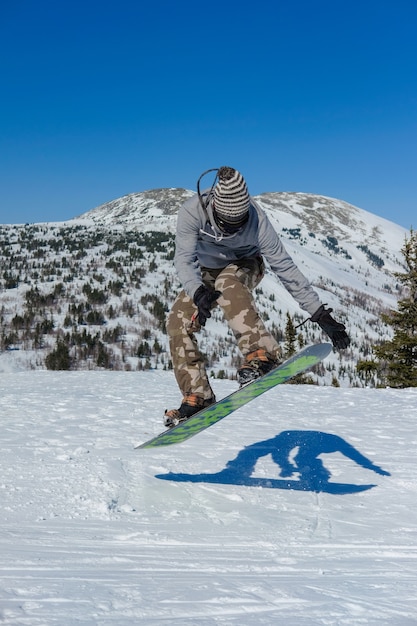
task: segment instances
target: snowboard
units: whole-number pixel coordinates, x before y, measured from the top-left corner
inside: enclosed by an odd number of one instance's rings
[[[333,346],[329,343],[321,343],[306,347],[273,370],[242,387],[214,404],[202,409],[187,420],[165,431],[146,442],[135,447],[135,449],[153,448],[181,443],[216,423],[247,403],[279,384],[283,383],[312,367],[328,356]]]

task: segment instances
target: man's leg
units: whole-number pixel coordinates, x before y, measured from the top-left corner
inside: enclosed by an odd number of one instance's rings
[[[185,398],[191,394],[195,394],[205,401],[214,400],[214,394],[209,383],[204,363],[204,359],[199,350],[194,334],[201,329],[197,319],[192,323],[192,316],[197,310],[191,298],[182,290],[174,303],[167,320],[167,330],[174,373],[181,392]]]
[[[251,292],[261,280],[263,276],[263,262],[257,258],[250,258],[229,265],[219,273],[215,282],[215,289],[221,291],[221,295],[217,301],[223,310],[226,319],[236,338],[241,354],[245,356],[259,349],[263,349],[275,360],[280,359],[281,351],[278,343],[266,328],[258,312]]]

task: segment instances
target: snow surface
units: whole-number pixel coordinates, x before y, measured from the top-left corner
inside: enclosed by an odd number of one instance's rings
[[[176,406],[180,400],[172,372],[59,372],[35,371],[3,373],[0,378],[1,448],[0,623],[15,626],[129,625],[133,624],[215,626],[282,624],[289,626],[322,625],[417,625],[417,534],[416,425],[417,389],[395,390],[284,385],[264,395],[216,425],[179,446],[155,450],[134,450],[134,446],[160,432],[164,408]],[[231,380],[212,381],[219,398],[236,388]]]

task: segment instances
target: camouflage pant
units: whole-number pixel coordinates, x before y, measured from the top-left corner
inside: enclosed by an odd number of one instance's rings
[[[280,356],[280,346],[267,330],[257,311],[251,292],[262,279],[264,266],[261,257],[252,257],[230,264],[222,269],[212,269],[202,268],[202,278],[205,285],[222,292],[216,303],[223,309],[224,316],[236,339],[239,349],[243,356],[259,348],[264,348],[274,359]],[[175,301],[168,317],[167,324],[171,355],[175,376],[183,396],[192,393],[207,399],[214,397],[207,375],[203,357],[199,350],[195,335],[200,329],[198,321],[191,323],[191,318],[197,310],[192,299],[182,290]]]

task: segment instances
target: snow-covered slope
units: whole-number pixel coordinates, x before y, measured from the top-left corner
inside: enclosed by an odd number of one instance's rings
[[[166,367],[169,360],[163,319],[180,287],[173,265],[174,233],[178,208],[193,192],[183,189],[161,189],[123,196],[66,223],[0,226],[0,250],[3,273],[0,277],[1,314],[0,327],[3,346],[9,349],[0,355],[0,371],[44,367],[45,357],[59,340],[71,333],[71,350],[80,367],[110,367],[118,369],[144,367]],[[404,228],[339,200],[309,194],[276,192],[263,194],[257,197],[295,261],[319,293],[321,300],[335,309],[335,316],[346,323],[352,339],[352,348],[339,355],[335,354],[328,368],[318,379],[328,385],[334,377],[343,385],[369,384],[356,373],[356,361],[371,357],[372,344],[390,336],[390,329],[380,321],[380,312],[395,307],[402,292],[393,272],[403,270],[401,248],[408,233]],[[256,292],[257,305],[272,330],[279,338],[285,328],[287,311],[297,323],[307,317],[269,270]],[[223,371],[228,376],[233,375],[239,356],[218,311],[201,334],[202,347],[208,355],[214,355],[209,367],[216,373]],[[104,345],[107,355],[87,354],[75,346],[87,341],[89,335]],[[316,325],[307,324],[299,330],[306,344],[322,338]],[[32,316],[34,301],[46,302],[37,317]],[[39,330],[37,335],[30,335],[28,327]]]
[[[177,405],[179,392],[170,372],[34,372],[3,374],[0,378],[1,417],[0,458],[1,492],[0,523],[0,623],[5,626],[167,626],[411,626],[417,624],[417,485],[415,475],[417,390],[359,389],[288,385],[273,390],[182,445],[160,450],[133,450],[133,446],[160,432],[164,408]],[[220,398],[234,388],[233,381],[215,380],[215,391]]]
[[[344,285],[362,290],[364,295],[381,299],[382,305],[392,306],[395,301],[392,297],[396,283],[391,273],[402,269],[402,259],[400,251],[407,233],[406,229],[392,222],[339,200],[317,195],[300,193],[274,192],[254,197],[264,209],[295,259],[300,262],[302,270],[319,286],[321,281],[325,290],[332,291],[331,284],[336,284],[343,289]],[[96,225],[115,226],[128,226],[139,229],[147,228],[174,231],[178,206],[194,193],[181,189],[163,189],[129,195],[101,206],[85,214],[80,219],[91,219]],[[298,306],[293,303],[291,309],[297,310]],[[343,294],[338,293],[338,299],[342,298]]]

